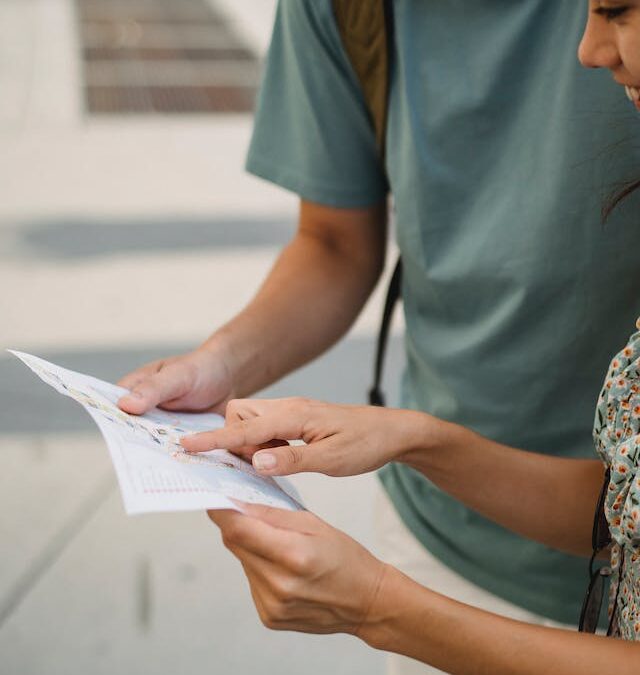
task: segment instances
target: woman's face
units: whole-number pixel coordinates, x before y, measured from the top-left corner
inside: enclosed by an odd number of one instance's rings
[[[579,61],[586,67],[605,67],[611,70],[615,81],[626,88],[627,94],[640,112],[640,0],[589,0],[589,17],[578,52]]]

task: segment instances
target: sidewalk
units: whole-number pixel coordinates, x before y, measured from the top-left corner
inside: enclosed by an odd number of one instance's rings
[[[0,185],[4,186],[0,209],[0,348],[16,347],[112,381],[138,363],[194,346],[249,299],[279,249],[295,229],[296,198],[243,173],[242,166],[251,126],[250,115],[94,118],[83,114],[72,0],[6,0],[0,4],[0,49],[12,58],[2,59],[0,113]],[[313,636],[266,631],[258,621],[240,566],[220,544],[218,533],[201,513],[155,515],[125,517],[106,450],[92,422],[70,402],[54,395],[11,358],[0,357],[0,445],[6,462],[0,477],[0,531],[4,540],[0,570],[0,649],[3,673],[25,675],[201,672],[294,675],[382,673],[383,656],[346,636]],[[270,395],[308,395],[345,402],[362,401],[369,377],[374,335],[381,306],[380,290],[345,341],[320,360],[264,393]],[[337,480],[308,474],[295,480],[310,509],[374,548],[371,509],[376,480],[371,476]],[[261,0],[218,3],[260,54],[266,47],[274,2]],[[401,344],[394,339],[389,372],[400,369]]]

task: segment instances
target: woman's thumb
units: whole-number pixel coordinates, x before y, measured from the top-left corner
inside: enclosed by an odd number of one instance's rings
[[[252,460],[253,466],[260,474],[281,476],[293,474],[306,471],[318,471],[319,469],[315,467],[311,467],[309,460],[311,454],[307,445],[303,444],[297,444],[293,445],[287,444],[271,448],[258,451],[253,456]]]

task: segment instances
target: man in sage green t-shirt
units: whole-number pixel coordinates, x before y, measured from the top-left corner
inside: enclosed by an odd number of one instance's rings
[[[581,70],[575,55],[585,21],[586,4],[565,0],[502,1],[400,0],[394,1],[395,37],[388,120],[386,170],[379,165],[374,137],[360,90],[341,45],[329,0],[282,0],[279,6],[247,164],[249,171],[297,193],[301,200],[299,231],[250,305],[194,352],[169,362],[137,385],[138,398],[122,402],[132,413],[173,398],[173,407],[203,408],[250,394],[318,355],[348,329],[379,277],[385,254],[387,193],[393,192],[399,245],[404,263],[403,291],[408,365],[403,380],[403,404],[461,424],[508,445],[565,456],[592,456],[591,413],[609,357],[625,340],[640,309],[640,274],[637,263],[638,224],[630,204],[620,209],[605,228],[599,224],[600,203],[607,190],[638,172],[640,154],[622,142],[637,132],[635,114],[607,73]],[[575,624],[585,583],[585,562],[514,535],[463,507],[409,468],[390,464],[379,476],[405,526],[436,559],[480,588],[545,618]]]

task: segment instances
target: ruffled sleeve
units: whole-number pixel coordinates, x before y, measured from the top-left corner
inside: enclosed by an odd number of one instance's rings
[[[634,547],[640,547],[640,331],[630,337],[630,341],[612,361],[597,405],[594,429],[594,438],[596,449],[611,471],[610,481],[605,506],[605,511],[613,539],[619,544]]]

